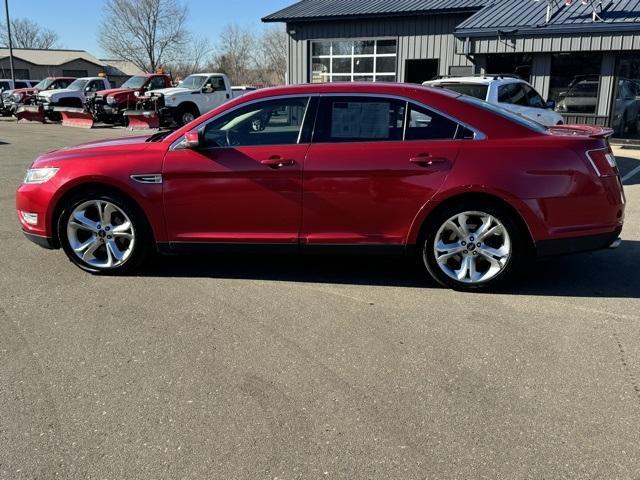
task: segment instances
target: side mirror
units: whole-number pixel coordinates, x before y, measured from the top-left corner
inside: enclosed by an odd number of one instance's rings
[[[556,102],[553,100],[548,100],[546,103],[546,108],[554,110],[556,107]]]
[[[192,149],[197,149],[200,144],[200,133],[197,131],[190,131],[185,134],[184,138],[184,142],[185,148]]]

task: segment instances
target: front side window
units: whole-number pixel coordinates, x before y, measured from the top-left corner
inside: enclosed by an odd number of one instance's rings
[[[500,85],[498,89],[498,102],[516,105],[524,106],[528,106],[527,96],[523,88],[523,83],[508,83],[510,84]]]
[[[546,103],[543,99],[537,92],[537,91],[528,85],[523,84],[523,88],[527,97],[527,101],[529,106],[535,108],[546,108]]]
[[[220,91],[224,91],[226,90],[223,77],[210,77],[205,83],[203,87],[203,91],[209,93]]]
[[[253,103],[235,110],[212,121],[205,126],[201,135],[201,141],[205,147],[232,147],[274,145],[291,145],[297,143],[304,120],[310,97],[297,97],[295,98],[279,99]]]
[[[409,109],[408,121],[405,136],[405,140],[434,140],[455,139],[458,128],[457,123],[439,114],[421,106],[410,104]]]
[[[311,43],[311,83],[366,81],[388,81],[395,82],[397,78],[397,43],[396,39],[378,40],[365,40],[317,41]]]
[[[315,127],[314,142],[321,143],[392,141],[402,141],[403,135],[406,102],[393,99],[369,97],[326,97],[321,100],[318,116]]]
[[[154,90],[161,89],[165,87],[165,82],[163,77],[154,77],[150,80],[149,85],[149,90]]]

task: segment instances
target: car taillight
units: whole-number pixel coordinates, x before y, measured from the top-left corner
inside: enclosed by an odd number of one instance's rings
[[[617,175],[619,173],[616,160],[614,155],[610,148],[604,148],[595,150],[587,151],[586,154],[591,164],[599,176],[608,176]]]

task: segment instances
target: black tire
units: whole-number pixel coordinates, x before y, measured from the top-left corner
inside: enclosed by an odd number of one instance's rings
[[[152,249],[153,237],[148,223],[141,209],[134,203],[128,199],[114,192],[104,191],[96,191],[94,192],[84,192],[73,196],[63,205],[57,221],[57,228],[58,238],[61,246],[70,261],[83,270],[93,274],[112,275],[124,274],[133,271],[144,263]],[[133,227],[135,241],[130,254],[121,264],[108,268],[98,268],[81,259],[74,251],[70,243],[67,231],[68,222],[71,215],[77,207],[90,201],[103,201],[111,203],[123,211],[129,219]]]
[[[200,112],[196,106],[191,104],[185,104],[187,105],[182,105],[178,108],[176,113],[175,120],[178,126],[181,127],[190,122],[194,119],[200,116]],[[192,116],[191,120],[187,119]]]
[[[417,249],[420,265],[425,268],[430,277],[443,286],[462,291],[477,291],[490,290],[502,285],[516,275],[522,265],[528,258],[529,249],[527,239],[513,215],[509,210],[498,203],[484,200],[465,200],[457,203],[448,205],[438,211],[429,219],[422,231]],[[437,235],[441,227],[451,218],[461,213],[470,211],[481,212],[491,215],[501,223],[507,231],[510,242],[511,252],[502,269],[494,276],[488,280],[470,283],[459,281],[449,276],[437,262],[434,247]],[[478,248],[472,245],[469,250]],[[456,258],[451,260],[455,262]]]

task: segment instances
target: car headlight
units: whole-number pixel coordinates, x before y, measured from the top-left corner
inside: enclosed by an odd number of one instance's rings
[[[107,96],[106,101],[107,104],[112,105],[116,104],[117,103],[115,97],[110,95],[111,96]]]
[[[28,169],[24,179],[23,183],[28,184],[40,184],[44,183],[48,181],[55,176],[59,169],[60,168],[54,167],[44,167],[42,168],[34,168]]]

